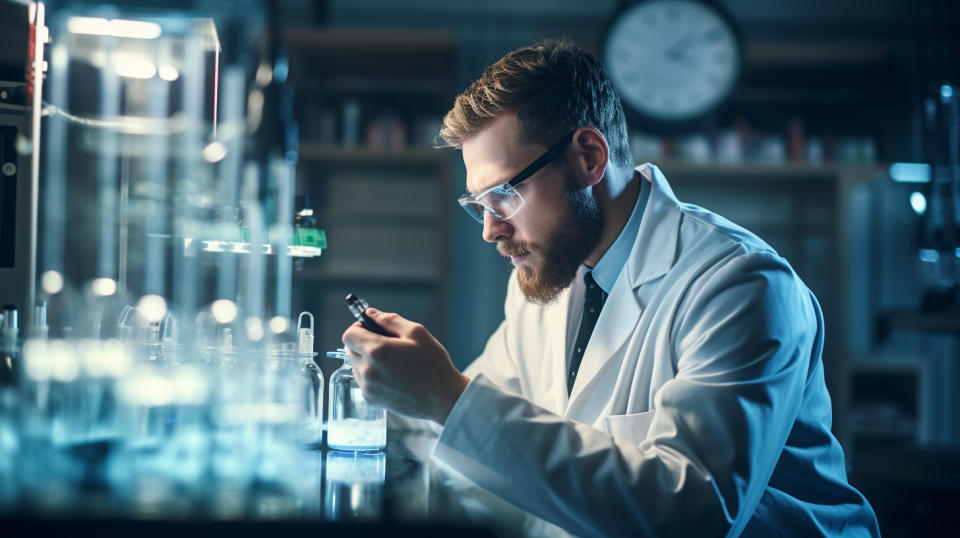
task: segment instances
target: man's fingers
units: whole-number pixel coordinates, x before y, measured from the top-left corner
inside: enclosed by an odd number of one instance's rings
[[[351,324],[342,335],[342,341],[347,348],[357,350],[373,341],[382,337],[365,329],[361,323],[358,321]]]
[[[358,353],[349,347],[346,347],[346,354],[349,359],[354,365],[359,363],[364,358]]]
[[[392,313],[382,312],[373,308],[369,308],[365,310],[367,315],[389,332],[398,335],[408,335],[413,328],[417,324],[404,318],[398,314]]]

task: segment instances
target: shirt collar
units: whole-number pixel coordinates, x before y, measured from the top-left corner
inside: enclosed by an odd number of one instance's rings
[[[618,276],[625,265],[633,248],[638,231],[640,226],[651,188],[650,182],[641,176],[639,179],[641,184],[641,189],[632,213],[623,229],[616,239],[592,269],[592,276],[605,293],[609,294]],[[585,267],[585,271],[590,271],[590,267]]]

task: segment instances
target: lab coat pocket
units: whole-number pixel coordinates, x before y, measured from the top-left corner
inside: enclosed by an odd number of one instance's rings
[[[637,446],[646,439],[649,427],[652,421],[655,411],[648,411],[646,412],[622,415],[613,415],[604,417],[604,424],[606,432],[619,441],[628,442]]]

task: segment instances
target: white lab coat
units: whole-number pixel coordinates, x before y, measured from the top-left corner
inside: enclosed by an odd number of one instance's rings
[[[879,535],[875,515],[866,500],[846,482],[842,450],[830,431],[831,411],[822,368],[823,322],[817,301],[784,260],[757,237],[706,210],[678,202],[658,168],[646,164],[636,168],[652,188],[632,252],[609,295],[586,350],[570,398],[566,388],[569,324],[582,306],[582,284],[580,278],[553,303],[543,307],[525,300],[513,274],[509,280],[504,320],[466,373],[473,379],[452,410],[438,440],[434,456],[492,492],[574,534],[592,536],[653,535],[703,536],[844,534],[854,536]]]

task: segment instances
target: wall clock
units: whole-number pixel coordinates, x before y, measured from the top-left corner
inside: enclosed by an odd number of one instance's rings
[[[605,67],[627,110],[640,126],[655,131],[675,131],[694,128],[725,103],[732,93],[742,72],[743,48],[739,30],[727,12],[714,2],[706,0],[644,0],[621,7],[610,22],[603,40],[603,59]]]

